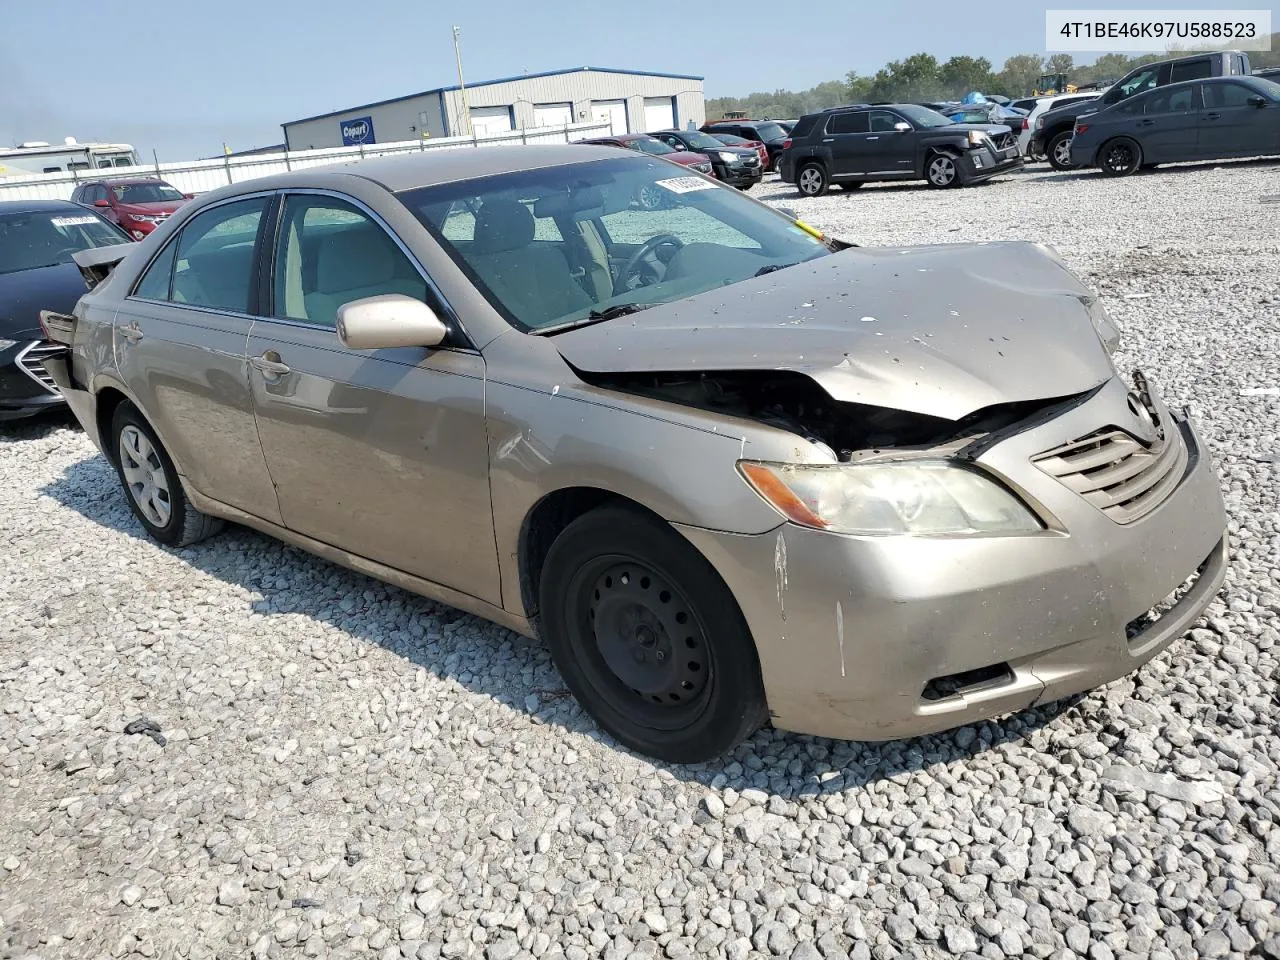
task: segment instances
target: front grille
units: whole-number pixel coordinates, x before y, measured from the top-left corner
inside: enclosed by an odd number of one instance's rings
[[[758,166],[760,162],[759,155],[753,155],[751,156],[745,156],[741,158],[741,161],[744,166]]]
[[[995,146],[1002,151],[1007,150],[1015,146],[1017,142],[1017,138],[1011,133],[1006,133],[998,136],[994,139]]]
[[[31,344],[17,355],[15,362],[20,369],[52,394],[59,395],[56,384],[43,365],[44,359],[64,351],[65,347],[45,341],[38,341]]]
[[[1117,523],[1131,523],[1153,511],[1173,492],[1185,472],[1189,454],[1181,433],[1173,422],[1165,422],[1163,437],[1158,437],[1149,448],[1124,431],[1109,427],[1033,458],[1036,465],[1092,504]]]

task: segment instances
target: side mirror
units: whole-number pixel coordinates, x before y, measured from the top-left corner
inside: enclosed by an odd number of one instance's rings
[[[419,300],[400,294],[387,294],[351,301],[339,307],[337,313],[337,332],[340,340],[348,349],[363,350],[397,347],[435,347],[447,337],[447,327],[430,307]]]
[[[1249,97],[1248,102],[1249,104],[1257,108],[1266,107],[1267,101],[1264,97],[1257,95]]]
[[[909,132],[913,129],[910,123],[900,121],[894,124],[894,130],[899,133]]]
[[[93,206],[99,208],[106,208],[110,206],[109,202],[105,199],[99,199],[93,202]]]

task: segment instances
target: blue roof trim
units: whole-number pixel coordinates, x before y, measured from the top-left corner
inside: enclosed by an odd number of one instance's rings
[[[465,84],[467,89],[528,79],[534,79],[588,72],[664,78],[703,82],[706,78],[702,76],[607,67],[584,66],[524,74]],[[450,85],[378,101],[283,123],[284,128],[302,123],[352,114],[359,111],[433,95],[439,95],[460,90],[460,85]]]

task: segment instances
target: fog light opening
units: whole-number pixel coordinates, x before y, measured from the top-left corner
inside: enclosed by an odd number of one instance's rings
[[[1013,683],[1016,678],[1007,661],[983,667],[931,679],[925,686],[922,695],[922,699],[933,702],[970,695],[990,689],[1001,687]]]

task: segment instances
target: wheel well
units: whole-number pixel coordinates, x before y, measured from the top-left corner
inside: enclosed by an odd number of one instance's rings
[[[562,531],[579,517],[596,508],[606,504],[629,507],[657,518],[657,514],[633,500],[600,488],[577,487],[558,490],[544,497],[530,510],[523,523],[519,543],[519,567],[521,594],[526,616],[531,620],[537,615],[539,584],[544,564],[551,546]]]
[[[111,425],[117,408],[128,399],[121,391],[108,387],[98,392],[96,396],[96,423],[104,454],[111,463],[115,464],[116,454],[110,438]]]

